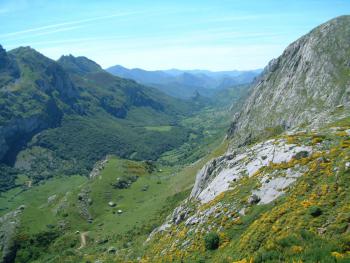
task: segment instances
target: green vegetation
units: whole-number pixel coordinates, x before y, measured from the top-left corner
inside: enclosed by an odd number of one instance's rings
[[[310,206],[309,208],[309,212],[311,216],[316,217],[320,216],[322,213],[322,211],[320,207],[316,206]]]
[[[169,132],[172,128],[172,126],[146,126],[145,129],[149,131],[154,131],[165,132]]]
[[[244,177],[238,181],[233,189],[222,193],[210,202],[203,205],[191,204],[200,211],[206,211],[212,207],[216,208],[214,214],[209,216],[204,223],[191,226],[185,224],[185,220],[177,225],[173,224],[167,232],[158,234],[147,248],[144,258],[144,262],[171,261],[195,262],[199,261],[212,262],[330,262],[348,262],[350,257],[349,236],[350,209],[349,205],[349,181],[350,171],[348,167],[350,152],[350,136],[348,132],[350,128],[350,119],[347,117],[322,129],[297,133],[293,135],[281,135],[277,138],[285,140],[290,144],[309,145],[317,149],[310,155],[302,152],[288,163],[272,164],[260,170],[252,177]],[[260,179],[279,173],[284,173],[294,167],[302,167],[303,174],[292,186],[285,189],[286,193],[274,201],[265,205],[260,204],[250,205],[247,201],[253,190],[259,188]],[[210,250],[204,241],[209,230],[217,233],[220,241],[218,249]],[[243,214],[239,212],[242,207],[246,207]],[[161,251],[165,251],[160,257]]]
[[[227,110],[229,104],[204,106],[198,102],[190,107],[191,102],[187,103],[160,96],[156,91],[140,87],[135,83],[113,78],[117,87],[108,87],[107,75],[85,61],[83,69],[76,69],[71,65],[71,77],[80,87],[87,86],[87,90],[80,90],[72,109],[68,101],[57,100],[60,116],[57,123],[28,138],[25,149],[15,153],[16,157],[16,170],[8,165],[3,167],[4,175],[9,176],[11,180],[4,180],[4,189],[11,189],[0,194],[0,216],[22,205],[26,206],[21,216],[21,224],[16,238],[17,250],[16,262],[36,261],[41,262],[82,262],[100,259],[114,261],[116,256],[105,252],[112,246],[116,248],[122,262],[129,259],[134,260],[144,253],[144,242],[154,228],[160,225],[178,204],[188,196],[198,170],[210,159],[224,153],[227,148],[227,142],[222,140],[230,121],[231,112]],[[114,112],[109,108],[111,101],[106,101],[102,108],[98,106],[99,97],[110,97],[121,96],[119,87],[126,92],[134,92],[133,87],[142,89],[147,95],[155,96],[154,101],[164,101],[164,110],[151,101],[143,102],[141,97],[136,105],[126,99],[127,111],[126,116],[121,116],[122,111]],[[87,179],[86,175],[91,171],[94,163],[108,155],[108,162],[95,179]],[[82,235],[87,241],[82,248]],[[139,95],[130,93],[130,98]],[[114,107],[122,107],[123,103]]]
[[[149,173],[148,163],[124,160],[113,157],[108,162],[100,175],[89,181],[80,176],[66,177],[48,180],[47,182],[24,191],[19,189],[14,189],[2,196],[2,202],[11,204],[3,213],[9,211],[20,204],[26,205],[22,218],[22,226],[18,236],[18,263],[22,260],[59,261],[71,260],[76,262],[87,258],[113,258],[112,255],[106,255],[101,252],[111,246],[117,247],[125,258],[134,258],[143,253],[141,245],[153,229],[160,224],[164,219],[188,194],[196,172],[200,168],[200,164],[190,168],[186,168],[174,176],[172,174],[174,170],[170,167],[163,167],[157,171]],[[78,229],[80,233],[88,232],[88,242],[84,250],[85,256],[79,253],[73,253],[80,245],[80,235],[75,233]],[[89,223],[83,212],[85,208],[79,197],[84,192],[88,193],[86,197],[92,200],[86,207],[94,222]],[[114,184],[132,176],[134,181],[126,187],[116,188]],[[115,202],[116,206],[108,206],[109,201]],[[59,256],[56,251],[62,251]],[[144,190],[145,185],[149,186]],[[120,209],[122,213],[118,213]]]
[[[167,96],[154,89],[140,85],[133,81],[121,79],[113,76],[103,70],[94,62],[83,57],[63,56],[57,63],[30,48],[19,48],[7,53],[3,49],[1,53],[10,73],[6,78],[6,83],[0,90],[0,125],[8,132],[0,134],[0,153],[1,169],[0,190],[4,191],[15,186],[16,175],[24,174],[30,178],[33,184],[60,175],[87,175],[96,161],[103,159],[108,153],[136,160],[156,160],[165,152],[178,147],[188,140],[192,129],[181,125],[181,120],[198,112],[204,105],[198,102],[184,101]],[[17,79],[15,74],[9,79],[11,69],[15,67],[21,77]],[[18,169],[11,169],[14,165]]]
[[[206,234],[204,238],[205,246],[206,249],[209,250],[216,250],[219,246],[220,239],[218,234],[214,232],[209,232],[211,233]]]
[[[19,172],[15,169],[11,167],[7,166],[3,164],[0,164],[0,182],[1,190],[4,191],[11,189],[15,184],[16,176],[18,173]]]

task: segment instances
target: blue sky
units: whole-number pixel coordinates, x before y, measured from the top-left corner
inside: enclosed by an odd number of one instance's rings
[[[314,27],[334,17],[350,13],[350,0],[344,0],[230,0],[173,1],[99,0],[0,0],[0,44],[8,50],[21,46],[31,46],[50,58],[57,59],[63,54],[85,55],[105,67],[118,64],[128,67],[138,67],[148,69],[166,69],[170,68],[193,69],[226,70],[238,69],[243,70],[263,67],[273,58],[279,56],[287,45],[309,31]]]

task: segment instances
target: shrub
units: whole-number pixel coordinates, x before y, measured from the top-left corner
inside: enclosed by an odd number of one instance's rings
[[[220,240],[218,234],[214,232],[211,232],[207,234],[204,239],[205,243],[205,246],[207,250],[214,250],[218,248],[219,246],[219,242]]]
[[[309,209],[309,214],[314,217],[317,217],[321,215],[322,213],[322,211],[320,207],[316,206],[311,206]]]
[[[133,183],[137,181],[138,177],[139,176],[127,176],[119,178],[118,179],[116,183],[112,184],[114,188],[121,189],[125,189],[129,188],[132,184]]]
[[[296,160],[299,160],[303,158],[307,158],[309,156],[309,152],[305,151],[301,151],[297,153],[296,153],[294,157]]]

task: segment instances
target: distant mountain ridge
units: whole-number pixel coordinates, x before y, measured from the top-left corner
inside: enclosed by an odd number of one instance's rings
[[[183,98],[188,98],[193,96],[197,91],[200,95],[211,97],[217,90],[238,85],[247,84],[253,81],[262,71],[261,69],[246,71],[240,71],[236,70],[232,71],[220,71],[216,72],[205,70],[184,70],[174,69],[149,71],[137,68],[129,69],[119,65],[117,65],[106,69],[107,71],[116,76],[134,80],[138,83],[154,87],[172,96]]]

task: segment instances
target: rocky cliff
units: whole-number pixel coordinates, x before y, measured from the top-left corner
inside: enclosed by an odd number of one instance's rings
[[[262,135],[268,135],[278,132],[303,124],[320,123],[329,117],[331,112],[339,105],[349,105],[350,95],[350,16],[342,16],[321,25],[288,46],[280,57],[271,61],[257,82],[243,108],[234,118],[229,134],[237,142],[241,144],[249,140],[253,140]]]
[[[62,67],[52,60],[47,58],[38,52],[28,47],[22,47],[13,50],[8,53],[2,49],[0,52],[2,59],[0,59],[5,66],[0,69],[8,76],[12,76],[12,81],[2,82],[0,86],[0,161],[11,165],[14,163],[16,155],[33,136],[44,129],[56,127],[60,125],[64,111],[72,111],[75,103],[78,97],[78,91]]]

